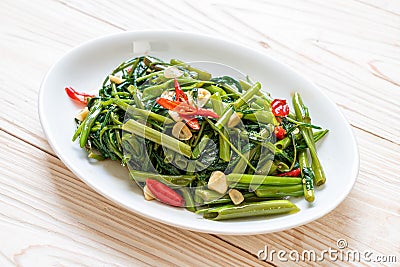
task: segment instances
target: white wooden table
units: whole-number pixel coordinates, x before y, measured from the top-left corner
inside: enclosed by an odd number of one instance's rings
[[[400,30],[400,2],[396,0],[337,0],[325,1],[219,0],[121,1],[35,0],[1,0],[0,5],[0,198],[0,266],[126,266],[149,265],[201,266],[316,265],[376,265],[371,262],[333,262],[328,259],[321,263],[300,262],[262,261],[257,258],[258,251],[266,247],[276,250],[323,250],[336,247],[337,239],[345,239],[350,249],[361,251],[371,250],[374,255],[395,255],[400,266]],[[143,29],[176,29],[225,37],[261,51],[291,66],[313,80],[340,108],[350,123],[358,140],[361,159],[360,171],[356,185],[347,199],[336,209],[324,217],[306,225],[278,233],[252,236],[222,236],[196,233],[167,226],[144,218],[112,203],[92,190],[70,172],[57,157],[48,144],[41,129],[37,113],[37,96],[41,80],[52,64],[70,48],[92,38],[121,31]]]

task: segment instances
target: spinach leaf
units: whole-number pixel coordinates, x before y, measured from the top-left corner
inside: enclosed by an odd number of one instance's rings
[[[221,85],[226,84],[232,86],[234,86],[237,90],[237,91],[241,93],[243,91],[242,87],[239,82],[235,79],[229,76],[222,76],[220,77],[216,77],[211,79],[210,81],[214,82]]]

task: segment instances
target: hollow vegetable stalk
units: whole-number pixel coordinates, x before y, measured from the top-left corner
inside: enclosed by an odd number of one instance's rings
[[[310,136],[310,132],[303,126],[298,126],[310,152],[311,157],[312,161],[312,168],[315,174],[314,181],[317,186],[324,184],[326,180],[325,174],[321,164],[317,155],[315,144],[312,136]],[[304,118],[307,114],[309,118],[308,109],[306,109],[298,92],[293,94],[293,105],[295,110],[296,118],[299,122],[304,122]]]

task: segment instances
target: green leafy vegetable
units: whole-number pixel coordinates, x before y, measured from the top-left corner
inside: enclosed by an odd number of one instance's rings
[[[326,179],[314,145],[329,132],[311,123],[311,117],[299,94],[295,93],[293,97],[294,112],[284,117],[273,116],[270,105],[274,101],[269,94],[262,92],[260,82],[242,81],[229,76],[214,77],[206,70],[197,69],[182,61],[173,59],[168,62],[151,56],[141,56],[123,62],[106,77],[96,97],[91,95],[81,103],[87,103],[87,116],[77,119],[77,128],[72,140],[79,140],[79,146],[88,150],[88,157],[94,160],[114,159],[129,168],[131,177],[143,188],[148,178],[162,183],[175,191],[165,190],[185,201],[188,210],[203,214],[204,218],[215,220],[296,212],[298,208],[286,198],[303,196],[311,203],[314,199],[314,187],[323,184]],[[207,187],[211,177],[217,170],[225,180],[225,187],[233,189],[238,197],[243,196],[241,205],[235,205],[228,191],[222,194]],[[278,125],[287,135],[278,140],[274,130]],[[299,169],[299,177],[283,177],[293,174],[293,169]],[[308,161],[308,152],[311,156],[311,167]],[[167,75],[168,71],[176,76]]]

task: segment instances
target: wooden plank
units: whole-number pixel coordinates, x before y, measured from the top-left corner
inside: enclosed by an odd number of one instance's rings
[[[5,70],[4,78],[0,80],[0,87],[6,90],[15,86],[27,89],[23,96],[16,90],[11,90],[7,99],[0,99],[4,111],[1,116],[0,127],[50,152],[48,145],[42,138],[41,129],[36,117],[37,99],[36,95],[42,75],[59,56],[69,48],[89,38],[123,29],[138,29],[144,27],[150,16],[153,26],[171,29],[181,25],[180,29],[209,33],[212,27],[214,33],[237,40],[254,48],[262,50],[273,57],[292,66],[314,80],[341,108],[351,123],[356,126],[399,144],[400,118],[399,106],[395,104],[400,98],[397,76],[392,70],[399,64],[399,49],[394,38],[399,35],[397,30],[384,25],[382,30],[378,31],[383,35],[380,40],[367,41],[359,37],[355,38],[352,34],[359,31],[358,25],[362,22],[365,36],[376,36],[376,23],[369,27],[367,18],[350,17],[338,11],[321,21],[321,14],[325,15],[332,10],[328,7],[317,8],[307,4],[292,6],[293,12],[285,12],[289,4],[283,1],[279,4],[259,2],[255,1],[252,5],[244,7],[238,2],[205,1],[199,8],[185,1],[173,2],[160,1],[153,5],[142,1],[122,1],[117,5],[105,2],[71,1],[51,2],[45,10],[40,9],[41,4],[36,4],[20,2],[4,6],[0,12],[10,15],[2,26],[5,30],[2,45],[4,56],[0,66]],[[28,62],[33,65],[30,71],[24,73],[24,79],[19,79],[20,67],[14,64],[15,61]],[[347,33],[341,33],[332,21],[345,19],[345,23],[356,26],[346,28]],[[74,17],[65,27],[63,21],[55,19],[59,15],[63,17]],[[382,18],[391,23],[393,15],[382,12]],[[324,27],[324,34],[315,35],[316,26]],[[51,46],[42,47],[49,39],[53,42]],[[374,116],[368,116],[371,107],[376,111]],[[183,15],[195,13],[195,20]],[[129,10],[142,10],[132,16]],[[231,35],[239,30],[246,35]],[[32,27],[25,27],[26,21],[30,21]],[[32,14],[42,12],[39,19]],[[178,11],[173,5],[183,6]],[[14,116],[16,109],[20,112],[19,116]],[[359,10],[359,6],[348,6]],[[244,16],[251,18],[243,21]],[[293,30],[302,34],[293,34]],[[356,47],[364,47],[361,51]],[[390,98],[382,97],[389,94]],[[45,21],[55,22],[50,24]],[[23,9],[19,5],[25,5]]]
[[[190,233],[196,239],[189,241],[201,244],[211,239],[211,243],[220,241],[208,235],[201,234],[200,240],[196,234],[179,230],[144,219],[138,221],[135,215],[120,209],[94,192],[77,179],[54,157],[33,148],[18,140],[2,134],[1,145],[6,150],[2,153],[0,164],[3,168],[0,177],[5,177],[0,182],[2,189],[1,202],[8,206],[0,208],[7,213],[2,221],[9,233],[21,232],[18,228],[10,229],[8,223],[21,225],[29,228],[56,231],[65,238],[74,238],[82,231],[87,231],[88,238],[95,233],[101,241],[112,247],[118,244],[121,250],[127,244],[132,244],[131,236],[126,237],[126,233],[135,233],[135,242],[150,243],[161,231],[169,238],[176,236],[186,239],[186,234]],[[375,145],[371,145],[377,138],[357,130],[357,137],[361,140],[360,147],[362,161],[360,177],[350,197],[335,211],[323,218],[311,224],[281,233],[251,237],[220,236],[218,237],[255,255],[267,243],[275,249],[303,249],[312,248],[322,250],[334,245],[335,239],[344,238],[356,249],[366,249],[372,245],[377,252],[389,254],[394,249],[400,249],[396,244],[400,244],[394,228],[383,228],[374,222],[374,218],[385,218],[387,225],[395,225],[400,222],[399,213],[400,208],[398,199],[399,181],[389,172],[400,159],[398,151],[392,151],[390,142],[379,139]],[[37,255],[41,250],[52,249],[52,245],[45,245],[39,249],[33,246],[32,254]],[[142,231],[149,235],[136,238],[136,227],[143,228]],[[374,159],[382,161],[382,165],[368,165]],[[162,242],[163,236],[158,240],[154,241],[164,246],[168,245]],[[9,161],[16,162],[14,166],[6,166]],[[387,160],[379,159],[383,155],[388,155]],[[114,241],[110,245],[104,239]],[[22,170],[16,175],[14,169]],[[324,232],[316,238],[312,236]],[[143,251],[134,251],[139,254]],[[44,235],[38,230],[40,236]],[[150,260],[145,258],[145,263]],[[29,224],[25,221],[29,218]]]
[[[319,252],[330,247],[337,250],[336,241],[344,238],[348,243],[350,249],[362,251],[372,250],[375,255],[393,255],[396,251],[400,251],[400,237],[395,226],[400,224],[400,201],[399,197],[400,183],[398,178],[400,157],[400,150],[392,151],[392,143],[369,135],[359,129],[356,133],[359,142],[361,161],[360,174],[356,183],[348,198],[332,212],[318,220],[300,227],[279,233],[246,237],[238,236],[220,236],[231,244],[239,245],[247,251],[256,256],[258,251],[268,245],[270,249],[291,251],[289,250],[294,249],[300,252],[305,249],[315,249]],[[379,164],[370,164],[373,162],[379,162]],[[353,266],[359,266],[357,261]]]
[[[37,112],[37,96],[41,81],[47,71],[56,60],[72,47],[92,38],[120,30],[106,23],[101,23],[96,19],[69,8],[58,2],[45,0],[33,1],[0,1],[0,16],[2,20],[0,27],[1,42],[0,47],[1,55],[0,68],[2,72],[0,79],[0,89],[3,95],[0,99],[2,110],[0,114],[0,128],[11,134],[23,139],[48,152],[53,153],[43,136]]]
[[[0,82],[2,112],[0,116],[0,210],[0,240],[13,240],[0,248],[0,265],[81,265],[93,266],[190,265],[244,265],[271,264],[292,266],[293,262],[285,263],[276,261],[267,263],[257,260],[256,253],[266,245],[277,250],[327,249],[335,246],[337,239],[345,237],[351,249],[363,250],[372,249],[376,253],[391,255],[400,250],[400,238],[396,226],[400,224],[399,190],[400,134],[400,75],[400,5],[395,1],[378,1],[374,0],[296,1],[250,0],[244,6],[243,1],[206,0],[199,3],[185,0],[163,1],[121,1],[113,3],[107,1],[47,0],[29,1],[0,1],[0,38],[1,67]],[[93,191],[74,176],[56,157],[44,138],[37,116],[37,94],[42,76],[56,60],[70,48],[94,37],[123,30],[149,29],[176,29],[221,36],[261,51],[297,70],[313,80],[341,109],[353,127],[358,139],[361,158],[360,175],[350,196],[336,209],[326,216],[308,225],[274,234],[240,237],[199,234],[173,228],[141,217],[118,207]],[[326,266],[340,263],[324,262]],[[303,262],[295,265],[309,266]]]
[[[400,33],[399,17],[383,11],[371,12],[371,7],[355,1],[335,1],[330,4],[317,2],[298,2],[294,4],[290,1],[253,1],[248,5],[243,5],[242,1],[203,1],[201,5],[194,5],[187,1],[160,1],[153,5],[143,1],[120,1],[118,5],[107,4],[106,1],[96,1],[95,8],[92,1],[65,0],[66,5],[73,7],[116,24],[125,29],[139,29],[145,21],[150,19],[156,29],[161,24],[162,28],[175,29],[178,22],[180,25],[179,29],[204,33],[217,34],[260,50],[289,65],[314,81],[333,101],[337,103],[352,124],[396,143],[400,145],[399,132],[400,108],[397,103],[400,99],[399,82],[398,67],[400,63],[400,49],[398,45]],[[130,10],[142,10],[143,12],[135,13],[134,22],[141,21],[136,25],[131,19]],[[371,107],[376,111],[374,116],[368,116]],[[113,14],[118,13],[122,15],[116,18]],[[196,16],[188,16],[184,14],[196,14]],[[202,17],[201,23],[195,23]],[[382,121],[388,122],[382,125]]]
[[[0,240],[14,240],[1,247],[1,252],[13,263],[23,265],[35,259],[38,265],[45,266],[56,264],[69,266],[75,264],[74,259],[79,255],[80,265],[95,266],[101,265],[114,266],[163,265],[227,266],[231,264],[256,266],[260,264],[254,257],[212,235],[195,233],[170,227],[147,219],[119,207],[94,192],[78,179],[56,158],[20,140],[0,131],[0,144],[3,150],[0,156],[0,223],[1,227]]]

